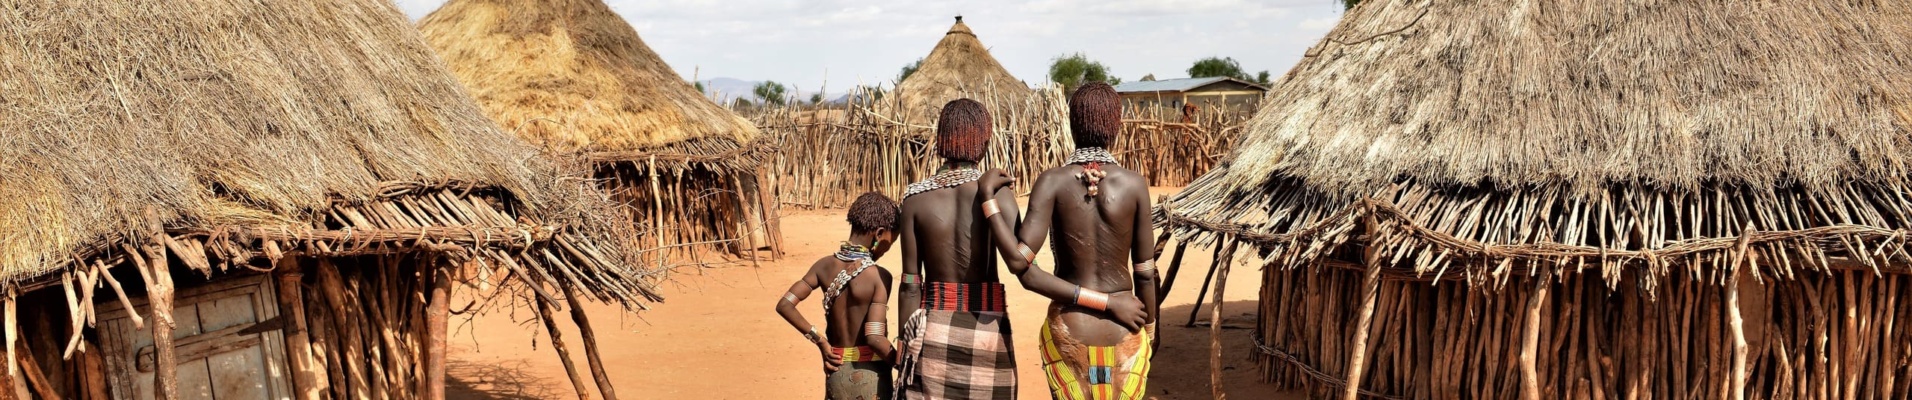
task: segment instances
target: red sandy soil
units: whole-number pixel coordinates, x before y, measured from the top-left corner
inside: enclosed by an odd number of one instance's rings
[[[831,253],[848,232],[841,210],[803,211],[786,209],[782,220],[788,255],[757,267],[733,264],[718,267],[679,269],[663,287],[666,302],[650,305],[652,310],[627,313],[614,306],[587,303],[586,307],[618,396],[623,399],[821,399],[823,376],[815,349],[773,311],[783,291],[816,259]],[[453,317],[448,387],[450,399],[573,399],[577,397],[530,306],[499,301],[472,318]],[[1183,328],[1212,259],[1212,249],[1191,248],[1175,285],[1162,308],[1161,347],[1155,356],[1148,391],[1159,399],[1211,398],[1210,332],[1208,327]],[[1260,278],[1256,265],[1241,258],[1228,275],[1222,340],[1223,386],[1230,399],[1302,399],[1301,392],[1278,390],[1260,380],[1250,339]],[[1040,365],[1037,336],[1048,302],[1011,280],[1007,282],[1022,399],[1048,399],[1049,395]],[[578,332],[564,311],[557,315],[580,373],[590,377]],[[800,307],[808,318],[820,322],[822,312],[814,299]],[[1213,299],[1200,310],[1201,320],[1208,321]],[[881,260],[894,271],[897,254]],[[1174,189],[1156,189],[1157,194],[1172,193]],[[1051,265],[1045,254],[1040,265]],[[1160,261],[1166,274],[1167,256]]]

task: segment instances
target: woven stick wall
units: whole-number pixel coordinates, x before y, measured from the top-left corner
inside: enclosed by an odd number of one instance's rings
[[[858,100],[843,104],[796,106],[761,110],[751,118],[780,148],[773,166],[777,180],[777,198],[781,203],[804,207],[843,207],[863,192],[876,191],[898,197],[905,185],[930,175],[941,162],[932,151],[936,115],[914,112],[893,92],[881,97],[857,95]],[[1181,186],[1215,165],[1234,145],[1248,114],[1218,110],[1201,113],[1193,122],[1182,122],[1179,115],[1164,115],[1155,111],[1130,110],[1125,116],[1125,132],[1111,150],[1124,165],[1142,172],[1156,186]],[[1032,182],[1044,170],[1061,164],[1075,147],[1069,135],[1066,98],[1060,88],[1044,88],[1027,97],[974,93],[969,96],[988,107],[996,130],[984,168],[1005,168],[1024,182]]]

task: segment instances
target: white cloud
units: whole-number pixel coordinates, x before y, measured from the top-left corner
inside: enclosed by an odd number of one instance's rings
[[[1315,31],[1324,32],[1331,29],[1339,23],[1340,19],[1337,15],[1333,17],[1317,18],[1310,18],[1302,20],[1298,25],[1298,28],[1304,31]]]
[[[1044,81],[1049,60],[1059,55],[1080,52],[1107,65],[1119,76],[1130,80],[1152,73],[1163,79],[1179,76],[1193,60],[1209,56],[1234,57],[1247,69],[1285,72],[1311,44],[1339,20],[1340,4],[1327,0],[972,0],[956,2],[901,2],[856,0],[604,0],[637,28],[645,41],[686,78],[696,69],[702,78],[731,77],[748,80],[775,80],[813,89],[828,79],[835,91],[860,81],[871,84],[891,80],[901,66],[926,55],[950,25],[952,16],[960,14],[1009,72],[1033,84]],[[414,20],[437,8],[445,0],[393,0]]]

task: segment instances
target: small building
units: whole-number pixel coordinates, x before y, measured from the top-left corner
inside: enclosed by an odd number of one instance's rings
[[[1125,108],[1155,107],[1181,108],[1185,104],[1193,104],[1199,107],[1223,106],[1252,108],[1259,104],[1260,99],[1269,89],[1256,83],[1228,77],[1204,77],[1161,80],[1126,82],[1116,85],[1115,90],[1123,96]]]

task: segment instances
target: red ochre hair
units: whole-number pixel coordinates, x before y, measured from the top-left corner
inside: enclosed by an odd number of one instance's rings
[[[875,192],[866,192],[858,197],[848,209],[846,220],[851,225],[852,233],[867,233],[879,228],[895,231],[898,224],[899,207],[895,201],[885,195]]]
[[[938,120],[935,148],[938,155],[943,158],[956,161],[979,162],[987,153],[992,127],[990,116],[981,103],[967,98],[952,101],[946,104]]]
[[[1102,82],[1092,82],[1081,86],[1069,99],[1069,113],[1071,132],[1076,147],[1099,147],[1106,148],[1113,144],[1122,127],[1121,116],[1122,108],[1120,96],[1110,85]]]

